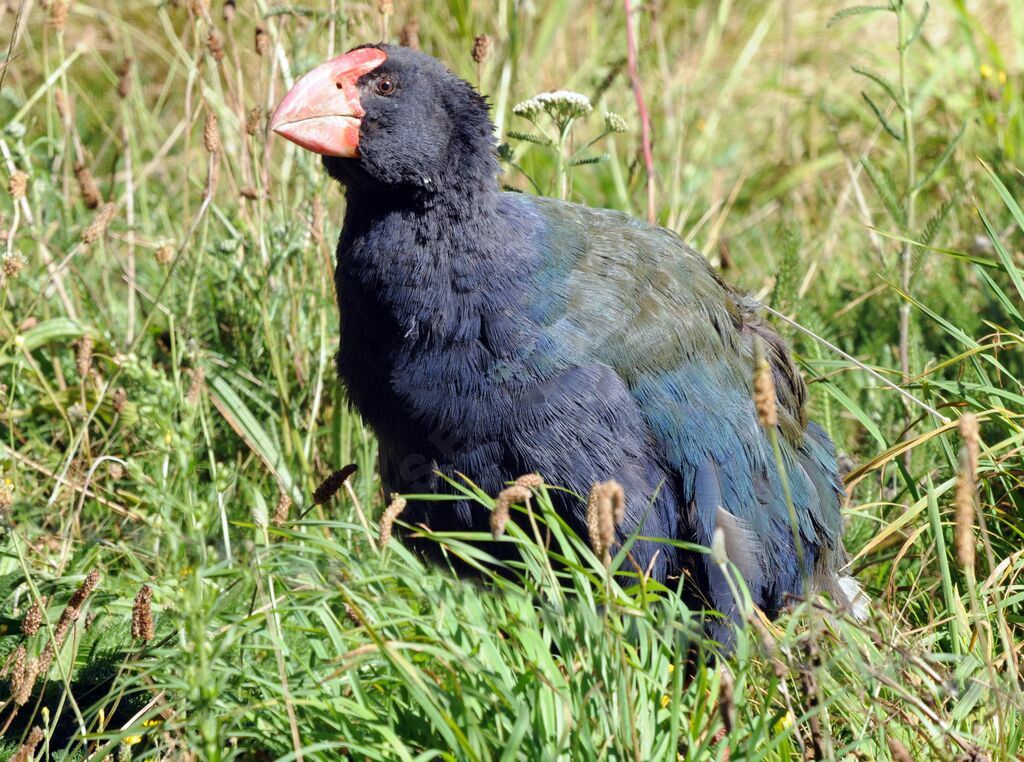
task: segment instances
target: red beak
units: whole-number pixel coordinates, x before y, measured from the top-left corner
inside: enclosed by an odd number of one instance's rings
[[[302,77],[285,96],[275,111],[270,122],[270,129],[307,150],[327,156],[354,158],[360,156],[358,150],[360,119],[365,113],[361,105],[356,84],[358,79],[381,65],[387,58],[385,53],[375,48],[360,48],[333,59],[315,68]]]

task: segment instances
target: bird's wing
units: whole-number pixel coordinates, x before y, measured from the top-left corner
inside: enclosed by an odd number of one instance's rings
[[[759,570],[769,587],[799,591],[800,570],[796,566],[789,513],[772,445],[759,422],[752,397],[755,337],[762,338],[777,390],[781,449],[806,558],[821,571],[832,573],[843,560],[839,498],[842,488],[828,436],[805,418],[805,386],[781,338],[755,314],[754,305],[723,283],[704,258],[670,231],[642,224],[621,213],[542,199],[527,201],[542,219],[541,259],[531,300],[534,320],[544,328],[530,360],[538,369],[603,363],[613,368],[628,387],[668,464],[679,476],[686,516],[699,542],[708,543],[717,525],[723,527],[734,562],[745,569],[748,584],[757,581]]]

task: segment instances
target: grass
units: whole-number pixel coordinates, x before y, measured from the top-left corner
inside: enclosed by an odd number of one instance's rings
[[[0,753],[14,753],[35,734],[37,758],[74,759],[673,759],[1018,759],[1024,751],[1024,715],[1017,648],[1024,623],[1024,488],[1024,180],[1024,11],[1012,0],[935,0],[918,31],[926,5],[908,1],[876,13],[840,13],[842,5],[793,0],[634,4],[639,75],[652,125],[656,215],[777,312],[811,384],[811,407],[850,465],[847,544],[874,607],[864,626],[830,612],[825,601],[800,601],[774,624],[752,617],[728,662],[686,669],[700,622],[671,592],[620,581],[551,513],[547,486],[533,491],[528,533],[511,524],[503,542],[517,544],[520,560],[501,569],[469,535],[437,537],[452,557],[479,567],[486,582],[461,581],[376,536],[383,503],[371,434],[348,407],[331,369],[337,329],[330,268],[343,200],[312,158],[264,135],[265,115],[300,72],[355,43],[416,32],[420,43],[492,97],[509,186],[647,214],[648,191],[621,4],[561,0],[273,4],[178,3],[50,2],[0,16],[0,49],[8,51],[0,96],[0,172],[14,193],[1,194],[0,402],[0,655],[9,660],[0,718]],[[542,134],[512,108],[540,91],[580,90],[595,107],[539,142],[517,136]],[[359,468],[333,501],[314,506],[310,496],[324,476],[350,462]],[[132,638],[133,602],[143,584],[152,588],[152,638]],[[958,430],[965,412],[981,422],[976,465]],[[490,511],[495,499],[464,483],[451,485]],[[486,61],[471,58],[475,35],[494,38]],[[605,111],[623,115],[628,130],[608,132]],[[34,605],[43,623],[24,635],[21,622]],[[30,673],[48,651],[54,656],[42,675]],[[74,595],[95,570],[99,583]]]

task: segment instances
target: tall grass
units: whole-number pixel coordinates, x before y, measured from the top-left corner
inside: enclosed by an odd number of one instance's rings
[[[492,97],[509,186],[646,214],[649,190],[620,4],[480,2],[359,3],[49,3],[26,2],[0,17],[0,48],[7,52],[0,96],[2,275],[0,282],[0,505],[0,646],[8,689],[0,714],[3,749],[70,759],[560,759],[1018,758],[1023,753],[1020,669],[1024,411],[1024,221],[1020,164],[1024,133],[1024,12],[1016,3],[935,1],[918,34],[924,3],[899,2],[886,12],[835,15],[843,6],[794,0],[634,5],[639,77],[652,119],[656,215],[779,313],[811,383],[813,417],[826,426],[849,465],[848,538],[855,573],[874,597],[871,621],[858,626],[816,600],[798,602],[774,624],[752,615],[728,661],[701,657],[701,617],[672,592],[617,576],[552,513],[548,487],[537,488],[501,542],[517,546],[518,560],[498,564],[474,535],[434,536],[451,557],[479,568],[482,580],[464,581],[377,537],[382,501],[374,442],[333,378],[336,314],[330,278],[342,200],[313,159],[265,135],[266,114],[300,73],[356,42],[411,35]],[[514,104],[557,88],[587,94],[596,112],[551,136],[554,152],[527,140]],[[152,588],[153,637],[132,637],[133,603],[143,584]],[[312,501],[321,479],[348,463],[358,467],[330,502]],[[966,412],[980,422],[976,464],[958,432]],[[489,512],[495,498],[461,482],[451,486]],[[489,57],[471,55],[478,34],[494,40]],[[609,130],[604,113],[622,114],[628,130]]]

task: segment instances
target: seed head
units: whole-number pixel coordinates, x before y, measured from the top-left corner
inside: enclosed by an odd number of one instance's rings
[[[58,32],[63,32],[65,28],[70,0],[51,0],[49,22],[51,27]]]
[[[394,9],[392,0],[378,0],[378,11],[382,16],[387,17],[393,16]]]
[[[117,69],[118,79],[117,91],[119,96],[122,100],[127,98],[130,92],[131,86],[131,74],[133,63],[133,59],[127,56],[122,62]]]
[[[211,28],[207,38],[207,49],[216,62],[222,61],[225,56],[224,46],[222,38],[215,28]]]
[[[392,536],[393,526],[394,522],[406,507],[406,499],[396,493],[392,495],[391,501],[385,510],[380,521],[380,543],[382,549],[387,546]]]
[[[115,413],[120,414],[124,412],[128,402],[126,390],[122,387],[118,387],[113,394],[113,406]]]
[[[117,210],[116,204],[109,202],[102,206],[96,216],[87,228],[83,231],[82,238],[83,242],[88,245],[92,245],[101,240],[104,236],[110,223],[115,215]]]
[[[246,133],[251,136],[258,134],[260,130],[262,121],[262,110],[258,107],[253,107],[248,113],[245,126]]]
[[[718,705],[719,711],[726,734],[731,733],[734,725],[734,681],[732,673],[727,666],[723,665],[721,669],[720,686],[718,701]]]
[[[312,497],[313,503],[317,505],[322,505],[330,501],[341,488],[346,480],[350,478],[359,468],[354,464],[350,464],[340,469],[333,472],[315,489]]]
[[[17,253],[4,254],[0,265],[0,269],[5,279],[12,279],[16,277],[24,267],[25,262],[23,257]]]
[[[43,739],[44,735],[43,731],[39,726],[34,726],[31,731],[26,741],[14,754],[8,762],[32,762],[35,756],[36,748]]]
[[[260,56],[264,56],[269,52],[270,46],[270,39],[266,27],[262,24],[258,24],[255,29],[254,38],[254,46],[256,54]]]
[[[16,201],[26,196],[28,181],[28,176],[25,172],[19,171],[15,171],[10,177],[8,183],[8,192]]]
[[[155,251],[155,258],[158,264],[165,266],[169,265],[174,261],[175,248],[170,244],[163,244]]]
[[[65,92],[61,89],[54,89],[54,102],[57,111],[62,120],[66,120],[70,114],[69,104]]]
[[[979,425],[977,417],[972,413],[968,412],[963,414],[959,420],[959,431],[968,455],[968,468],[972,474],[976,474],[978,466],[980,447],[980,440]]]
[[[218,119],[214,112],[207,107],[205,119],[203,135],[205,149],[211,154],[217,152],[220,148],[220,142],[218,128]]]
[[[39,601],[35,602],[27,609],[22,621],[21,629],[23,634],[27,636],[33,635],[38,631],[43,620],[43,609],[47,600],[44,595]]]
[[[399,38],[400,45],[416,50],[420,49],[419,36],[418,38],[419,27],[419,23],[418,19],[414,18],[404,25],[400,31]]]
[[[510,517],[510,507],[516,503],[525,505],[532,495],[529,488],[518,483],[502,490],[496,498],[495,506],[490,517],[490,525],[492,536],[495,540],[499,539],[503,534]]]
[[[489,59],[492,49],[492,41],[491,37],[485,34],[481,34],[475,38],[472,50],[472,60],[478,64],[482,64]]]
[[[515,484],[526,487],[530,489],[536,489],[540,487],[544,484],[543,478],[539,474],[533,473],[522,475],[515,480]]]
[[[100,191],[90,169],[84,163],[78,162],[73,169],[78,182],[80,193],[87,208],[94,209],[98,207],[103,199]]]
[[[87,378],[91,370],[91,367],[94,342],[90,335],[85,334],[75,343],[76,351],[76,365],[79,376],[83,379]]]
[[[887,736],[886,740],[893,762],[913,762],[913,758],[905,746],[898,740],[892,736]]]
[[[975,540],[974,525],[976,494],[975,472],[970,469],[971,456],[967,444],[961,450],[955,493],[954,536],[954,546],[957,559],[964,572],[975,568]]]
[[[292,498],[283,491],[280,494],[271,523],[275,526],[284,526],[288,521],[290,508],[292,504]]]
[[[94,569],[86,577],[82,584],[71,597],[54,629],[52,640],[47,642],[39,659],[38,674],[44,674],[48,671],[56,652],[54,646],[58,649],[62,646],[72,625],[78,619],[82,605],[91,593],[95,590],[100,578],[100,572]]]
[[[260,196],[258,188],[254,186],[251,185],[245,186],[239,189],[239,194],[244,198],[248,200],[258,200]]]
[[[625,513],[625,498],[622,486],[614,480],[594,484],[589,496],[586,514],[586,521],[592,547],[606,568],[611,565],[611,550],[615,537],[615,526],[623,520]]]
[[[19,645],[10,657],[5,665],[4,672],[9,676],[9,687],[11,698],[17,706],[23,706],[29,700],[38,672],[38,666],[35,660],[29,658],[24,645]]]
[[[0,479],[0,514],[5,513],[13,505],[14,499],[10,481],[6,479]]]
[[[147,642],[154,637],[155,631],[151,608],[152,590],[149,585],[142,585],[134,600],[131,625],[131,635],[133,639]]]
[[[541,93],[517,104],[513,108],[513,113],[524,118],[532,119],[543,111],[556,120],[586,116],[592,111],[592,106],[588,96],[572,91],[561,90],[550,92]]]
[[[759,422],[763,428],[768,429],[774,428],[778,423],[777,398],[772,373],[764,354],[762,343],[758,340],[755,344],[755,367],[753,389],[754,402]]]

